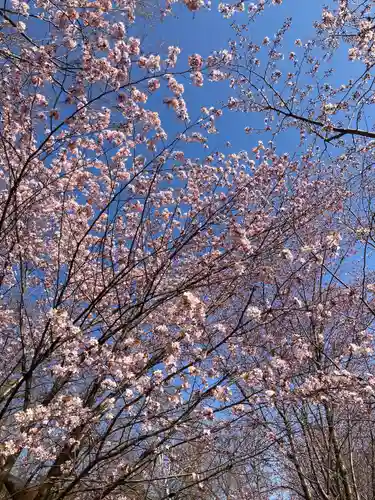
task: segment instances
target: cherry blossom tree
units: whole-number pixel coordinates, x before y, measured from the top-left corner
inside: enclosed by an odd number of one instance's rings
[[[302,142],[312,135],[319,137],[326,148],[330,144],[344,146],[346,139],[353,138],[357,147],[372,148],[372,141],[375,136],[369,110],[374,101],[373,88],[373,4],[369,1],[334,0],[330,7],[322,8],[321,19],[315,21],[316,36],[311,39],[296,38],[292,47],[287,41],[293,26],[292,18],[286,18],[275,35],[254,38],[249,29],[249,22],[243,24],[234,20],[233,27],[236,37],[232,43],[233,57],[228,66],[232,76],[231,86],[237,91],[233,106],[244,112],[264,112],[264,130],[276,133],[287,128],[298,128]],[[346,56],[349,78],[338,85],[334,76],[337,71],[336,65],[342,65],[342,60],[336,53],[344,51]],[[240,9],[228,6],[225,12],[228,17],[236,15]],[[250,20],[259,7],[251,4],[249,8]]]
[[[248,23],[239,21],[240,11],[236,6],[226,7],[226,15],[235,19],[233,23],[236,39],[231,45],[233,57],[225,69],[231,76],[231,85],[234,91],[230,101],[231,109],[249,115],[263,113],[264,127],[247,127],[244,132],[267,134],[275,141],[285,132],[298,131],[297,154],[304,154],[306,148],[316,160],[325,161],[327,167],[334,164],[348,167],[343,180],[348,196],[342,198],[341,214],[336,218],[337,225],[325,239],[326,247],[322,250],[320,235],[313,245],[304,245],[301,239],[299,250],[305,252],[304,260],[315,259],[318,263],[317,268],[306,266],[302,276],[288,284],[283,302],[294,301],[298,310],[292,315],[288,314],[282,327],[270,333],[270,341],[260,362],[263,389],[274,401],[263,413],[264,425],[269,428],[276,445],[274,471],[280,492],[287,490],[293,496],[311,499],[341,498],[346,499],[372,498],[374,494],[373,438],[371,427],[373,419],[373,282],[373,219],[374,215],[373,142],[375,136],[371,113],[373,101],[373,2],[337,1],[322,9],[321,18],[315,21],[316,37],[311,39],[296,38],[293,47],[288,46],[287,37],[293,26],[292,18],[286,19],[276,34],[255,40]],[[348,73],[354,76],[337,84],[336,70],[337,60],[342,64],[342,52],[346,53]],[[303,352],[294,353],[290,346],[302,335]],[[260,155],[264,144],[260,142],[253,151]],[[300,256],[294,252],[294,260]]]
[[[372,337],[374,278],[371,268],[373,237],[372,130],[363,128],[360,107],[370,102],[368,70],[357,85],[364,101],[358,106],[345,98],[338,108],[338,90],[320,90],[314,98],[297,80],[305,65],[314,66],[314,49],[334,51],[343,39],[358,49],[355,57],[368,65],[366,10],[341,3],[338,11],[323,11],[314,43],[295,42],[303,57],[288,55],[294,70],[281,94],[277,86],[281,45],[291,23],[288,19],[272,41],[264,38],[265,63],[256,58],[260,48],[246,38],[245,25],[232,25],[240,41],[208,54],[185,54],[172,45],[151,54],[135,34],[136,20],[145,5],[131,0],[102,1],[74,0],[24,2],[13,0],[1,7],[0,178],[0,320],[0,479],[4,497],[19,500],[112,500],[186,498],[264,499],[287,491],[304,498],[372,498],[374,491],[372,412],[375,387]],[[224,152],[210,148],[210,136],[218,131],[223,114],[263,112],[272,140],[256,140],[250,151]],[[215,106],[202,104],[200,115],[192,118],[184,93],[187,80],[194,87],[226,81],[234,95]],[[223,17],[247,15],[247,22],[258,21],[271,1],[254,4],[218,5]],[[301,132],[298,155],[277,152],[278,132],[293,125]],[[184,7],[195,14],[210,6],[201,0],[184,0]],[[173,12],[173,1],[161,6],[161,19]],[[171,116],[168,125],[160,120],[162,106]],[[309,76],[318,81],[319,65]],[[334,162],[327,148],[337,148]]]

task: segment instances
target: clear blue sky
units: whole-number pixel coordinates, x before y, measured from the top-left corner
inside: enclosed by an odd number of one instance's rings
[[[245,23],[247,18],[246,14],[235,14],[235,18],[225,19],[218,12],[218,2],[213,0],[211,11],[202,10],[194,15],[182,5],[173,5],[175,16],[167,17],[162,24],[156,23],[152,28],[147,24],[141,27],[138,20],[138,30],[147,33],[143,46],[151,52],[166,52],[168,45],[176,45],[184,49],[180,55],[181,67],[185,69],[188,55],[196,52],[205,57],[214,49],[228,48],[228,40],[234,39],[234,33],[230,26],[234,19],[239,23]],[[304,43],[314,36],[313,21],[319,19],[322,7],[333,2],[318,0],[284,0],[282,5],[269,7],[250,27],[251,38],[260,45],[265,35],[271,37],[280,28],[285,18],[292,17],[292,28],[288,33],[284,47],[286,54],[291,50],[298,52],[293,46],[294,40],[300,37]],[[226,114],[218,123],[220,134],[210,137],[210,147],[219,150],[225,150],[225,143],[228,139],[232,145],[232,150],[250,149],[257,144],[259,137],[246,135],[243,130],[245,126],[255,126],[263,121],[262,117],[251,116],[235,112]],[[204,87],[197,89],[185,80],[185,98],[188,104],[191,117],[195,117],[201,106],[217,105],[229,95],[228,82],[218,84],[205,82]],[[335,57],[335,61],[326,66],[334,66],[335,72],[330,82],[339,85],[349,78],[349,72],[355,71],[355,67],[348,62],[346,50],[341,50]],[[284,135],[277,141],[278,151],[293,153],[297,146],[290,133]],[[177,120],[172,112],[158,106],[162,119],[163,125],[169,132]],[[149,104],[154,104],[152,99]]]

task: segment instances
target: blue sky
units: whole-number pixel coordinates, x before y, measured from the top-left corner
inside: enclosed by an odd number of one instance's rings
[[[151,52],[166,52],[168,45],[176,45],[182,48],[180,59],[185,69],[188,55],[196,52],[206,57],[212,50],[227,48],[229,40],[234,38],[234,33],[231,27],[231,22],[245,23],[247,18],[246,14],[236,14],[234,18],[224,19],[217,9],[219,2],[213,0],[211,11],[202,10],[195,14],[188,11],[184,5],[173,5],[175,16],[170,16],[162,23],[157,23],[152,27],[147,23],[143,24],[137,19],[137,30],[146,34],[143,47]],[[301,38],[304,43],[314,35],[313,21],[319,19],[323,6],[332,3],[321,0],[284,0],[282,5],[269,7],[250,27],[249,33],[254,41],[260,45],[265,36],[272,38],[274,33],[280,28],[285,18],[292,17],[292,28],[287,35],[284,47],[286,54],[291,50],[298,52],[293,45],[295,38]],[[256,145],[259,137],[246,135],[243,128],[247,126],[252,127],[263,122],[263,117],[243,114],[235,112],[226,114],[218,123],[220,134],[210,137],[210,145],[213,149],[225,151],[225,141],[230,140],[233,152],[243,149],[249,150]],[[188,79],[184,82],[185,88],[185,98],[188,104],[191,117],[195,117],[201,106],[217,105],[229,95],[228,82],[211,84],[206,82],[202,89],[193,88]],[[347,80],[351,72],[355,73],[355,66],[348,61],[346,48],[337,52],[333,63],[327,64],[327,68],[333,65],[335,70],[330,82],[337,85]],[[294,152],[297,144],[289,132],[281,136],[277,142],[278,150],[282,152]],[[163,107],[160,111],[163,124],[167,129],[177,121],[172,111],[168,111]]]

